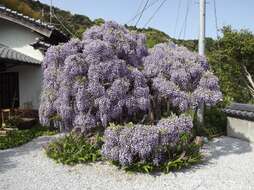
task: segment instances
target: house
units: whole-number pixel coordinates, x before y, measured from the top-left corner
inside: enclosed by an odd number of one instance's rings
[[[34,19],[17,12],[4,7],[0,7],[0,108],[15,108],[38,109],[41,89],[42,77],[41,63],[45,52],[49,46],[68,41],[68,36],[67,36],[59,30],[52,26],[44,23],[39,20],[34,20]]]

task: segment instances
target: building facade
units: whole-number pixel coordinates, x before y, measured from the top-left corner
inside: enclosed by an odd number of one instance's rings
[[[56,28],[18,13],[4,7],[0,7],[0,108],[13,108],[38,109],[40,101],[40,96],[42,80],[41,62],[42,62],[46,49],[52,45],[55,45],[59,43],[68,41],[68,37]]]

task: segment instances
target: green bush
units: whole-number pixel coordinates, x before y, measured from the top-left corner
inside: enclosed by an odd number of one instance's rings
[[[72,165],[76,164],[83,163],[93,162],[101,159],[101,155],[100,150],[102,144],[101,137],[98,135],[92,138],[86,138],[80,135],[73,134],[69,134],[49,144],[48,145],[45,149],[47,156],[55,160],[59,163],[67,164],[68,165]]]
[[[0,150],[16,147],[26,143],[39,136],[46,135],[53,135],[57,132],[50,129],[46,127],[42,127],[39,125],[31,129],[21,130],[17,130],[11,131],[6,135],[8,136],[0,136]]]
[[[6,127],[16,128],[17,127],[22,123],[22,119],[18,116],[12,116],[11,118],[10,116],[10,120],[9,118],[5,123]]]
[[[221,106],[217,106],[210,108],[206,108],[205,111],[205,115],[204,120],[205,118],[205,124],[204,128],[205,134],[206,132],[208,136],[211,137],[223,135],[226,133],[227,119],[226,115],[222,110]]]

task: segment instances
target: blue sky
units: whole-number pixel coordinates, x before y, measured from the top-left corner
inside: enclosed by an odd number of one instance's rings
[[[188,39],[195,39],[198,37],[199,23],[199,8],[198,1],[200,0],[167,0],[155,16],[147,26],[158,29],[173,37]],[[102,18],[106,20],[113,20],[123,24],[127,23],[136,13],[141,3],[145,4],[146,0],[53,0],[53,5],[71,12],[85,15],[91,18],[91,19]],[[225,25],[230,25],[237,29],[248,29],[254,32],[254,0],[216,0],[216,4],[218,27],[220,28]],[[207,0],[206,36],[212,37],[216,38],[216,29],[214,11],[214,0]],[[163,0],[158,0],[154,5],[145,11],[137,26],[142,28]],[[189,4],[189,9],[187,18],[185,34],[184,33],[185,19],[187,4]],[[179,1],[180,1],[179,18],[177,24],[176,24]],[[50,0],[40,0],[41,2],[50,4]],[[157,0],[150,0],[148,4],[152,3]],[[129,23],[135,25],[135,21]]]

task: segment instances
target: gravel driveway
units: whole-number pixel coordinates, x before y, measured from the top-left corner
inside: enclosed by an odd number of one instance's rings
[[[39,137],[29,143],[17,148],[0,151],[0,190],[66,190],[144,190],[165,190],[163,189],[182,190],[249,190],[254,189],[254,145],[237,139],[226,137],[215,139],[204,147],[204,151],[207,156],[208,161],[204,164],[181,172],[154,175],[126,173],[119,170],[115,167],[105,163],[99,163],[88,165],[78,165],[74,167],[64,166],[60,164],[56,164],[53,160],[47,158],[42,148],[43,145],[56,137]]]

